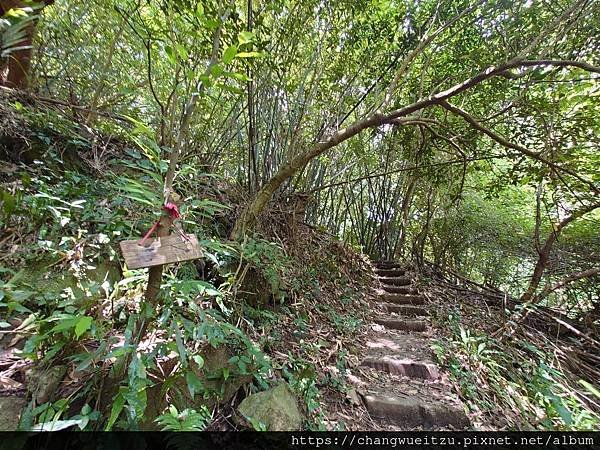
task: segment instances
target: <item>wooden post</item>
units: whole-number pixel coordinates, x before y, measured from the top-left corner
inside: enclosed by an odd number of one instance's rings
[[[149,267],[149,275],[147,287],[145,295],[145,300],[150,303],[153,307],[159,292],[162,278],[163,266]],[[157,229],[157,237],[164,237],[168,236],[173,223],[173,219],[168,214],[164,213],[160,219]]]
[[[149,267],[148,282],[144,299],[146,304],[143,307],[150,308],[156,312],[158,296],[160,292],[163,270],[163,265]],[[137,345],[145,335],[149,322],[145,316],[145,311],[142,309],[135,325],[132,336],[135,344]],[[163,212],[156,231],[158,237],[165,237],[169,235],[170,229],[173,223],[173,219],[165,212]],[[124,368],[128,366],[129,360],[128,358]]]

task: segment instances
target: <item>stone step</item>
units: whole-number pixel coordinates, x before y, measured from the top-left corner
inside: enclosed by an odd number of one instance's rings
[[[375,318],[375,323],[385,326],[386,328],[404,331],[408,331],[421,332],[426,331],[428,325],[426,321],[420,320],[407,320],[403,319],[383,318]]]
[[[388,292],[389,293],[406,294],[410,294],[414,295],[418,294],[418,290],[414,288],[406,286],[383,285],[382,287],[384,291]]]
[[[382,260],[380,261],[374,261],[373,264],[376,268],[402,268],[405,266],[401,263],[396,261],[390,260]]]
[[[400,286],[407,286],[412,284],[412,280],[408,277],[402,276],[398,276],[400,277],[379,277],[379,281],[383,284],[385,285]]]
[[[421,307],[408,304],[400,304],[386,303],[384,305],[388,312],[411,317],[424,316],[428,316],[428,311]]]
[[[383,302],[392,303],[398,305],[421,305],[425,304],[426,299],[422,296],[418,295],[413,295],[393,294],[386,293],[379,295],[378,299]]]
[[[427,429],[451,426],[457,429],[464,429],[470,426],[469,421],[464,412],[459,406],[430,401],[412,396],[402,397],[382,392],[374,394],[368,394],[363,397],[367,408],[371,416],[393,425],[401,429],[421,427]]]
[[[375,272],[379,277],[394,277],[401,276],[405,275],[406,271],[404,269],[396,268],[377,268],[376,267]]]
[[[369,356],[362,361],[361,365],[369,367],[395,375],[406,376],[412,378],[416,378],[428,380],[435,380],[439,378],[439,372],[437,366],[430,362],[425,362],[399,356]]]

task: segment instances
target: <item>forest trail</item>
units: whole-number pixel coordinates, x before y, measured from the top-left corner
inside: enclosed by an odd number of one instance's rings
[[[376,272],[380,286],[376,298],[378,314],[373,327],[375,332],[366,342],[361,365],[370,369],[370,379],[362,393],[364,402],[371,417],[381,426],[388,429],[403,430],[418,428],[425,429],[440,429],[444,428],[465,429],[470,425],[461,402],[452,392],[452,387],[445,375],[434,362],[430,345],[433,339],[427,308],[427,298],[419,293],[417,276],[396,262],[376,262]]]

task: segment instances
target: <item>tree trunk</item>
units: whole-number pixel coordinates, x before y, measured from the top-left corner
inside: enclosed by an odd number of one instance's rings
[[[23,39],[16,45],[19,47],[25,47],[10,53],[9,57],[7,77],[4,84],[10,87],[18,89],[26,89],[28,84],[28,80],[31,63],[33,38],[35,33],[37,17],[40,11],[36,6],[33,13],[33,20],[25,26]],[[28,6],[24,0],[0,0],[0,17],[7,13],[11,9],[22,8]],[[55,0],[42,0],[45,6],[53,4]]]
[[[537,289],[542,278],[543,273],[547,265],[551,250],[554,244],[561,232],[568,224],[586,214],[600,207],[600,202],[596,202],[576,210],[553,227],[555,229],[550,233],[543,245],[538,252],[539,256],[526,292],[521,296],[520,301],[523,302],[527,302],[532,299]]]

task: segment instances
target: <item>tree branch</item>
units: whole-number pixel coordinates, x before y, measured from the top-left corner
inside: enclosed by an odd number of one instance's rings
[[[377,112],[364,119],[356,121],[347,127],[336,131],[326,139],[318,142],[309,150],[296,156],[286,163],[282,165],[256,195],[250,204],[241,214],[235,224],[231,233],[232,239],[238,239],[244,234],[247,228],[253,226],[257,217],[279,187],[312,160],[325,152],[368,128],[376,127],[402,117],[406,117],[412,113],[437,104],[468,90],[488,79],[498,76],[510,69],[520,67],[548,66],[567,67],[577,67],[590,71],[600,73],[600,68],[579,61],[563,60],[525,60],[515,58],[503,64],[489,67],[471,78],[448,89],[431,96],[424,98],[402,108],[385,113]],[[594,191],[599,191],[596,187]]]
[[[574,273],[551,285],[551,284],[546,285],[542,291],[535,298],[536,302],[537,301],[541,300],[553,292],[562,288],[566,285],[584,278],[588,278],[600,274],[600,268],[593,268],[580,272]]]
[[[505,147],[513,149],[518,151],[549,166],[556,171],[562,171],[572,176],[580,181],[590,187],[595,194],[599,194],[600,191],[596,185],[591,181],[587,180],[571,170],[558,165],[544,158],[538,153],[532,151],[520,145],[513,143],[482,125],[467,112],[443,100],[439,104],[449,111],[460,116],[475,129],[485,134],[493,140]]]

